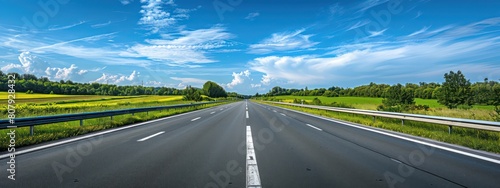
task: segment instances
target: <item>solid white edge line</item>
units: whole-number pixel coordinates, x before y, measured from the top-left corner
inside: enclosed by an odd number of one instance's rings
[[[141,142],[147,140],[151,138],[159,135],[164,133],[166,132],[162,131],[157,133],[146,137],[138,140],[136,141]]]
[[[193,119],[190,121],[195,121],[201,119],[201,117],[198,117]]]
[[[323,130],[319,128],[310,124],[305,124],[308,126],[317,130],[321,131]]]
[[[257,161],[254,149],[252,135],[250,126],[245,126],[247,127],[246,132],[247,149],[246,162],[246,175],[247,173],[246,180],[246,187],[261,187],[260,177],[258,168]]]
[[[195,111],[194,111],[175,115],[158,119],[148,121],[140,123],[129,125],[127,126],[104,131],[92,134],[86,135],[76,138],[66,140],[41,146],[23,150],[15,152],[15,155],[20,155],[48,148],[65,144],[97,136],[103,135],[114,132],[132,128],[146,124],[153,123],[155,122],[178,117],[190,114],[200,112],[199,110]],[[9,158],[11,154],[7,153],[8,154],[0,155],[0,159]],[[209,110],[207,109],[201,109],[204,110]]]
[[[463,151],[438,145],[435,144],[409,138],[381,131],[355,125],[339,121],[310,114],[298,111],[282,108],[283,109],[306,115],[333,122],[365,130],[389,136],[416,143],[436,148],[455,153],[463,155],[482,160],[487,161],[498,164],[500,164],[500,160],[494,159],[488,157],[482,156],[476,154],[470,153]]]

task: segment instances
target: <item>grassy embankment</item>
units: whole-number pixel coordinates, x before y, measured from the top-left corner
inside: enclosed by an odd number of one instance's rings
[[[16,94],[16,117],[26,117],[61,114],[72,113],[91,112],[131,108],[169,105],[189,103],[193,101],[183,101],[181,96],[122,96],[66,95],[30,94]],[[34,136],[29,136],[29,127],[16,128],[16,147],[25,146],[63,138],[85,134],[91,132],[122,126],[130,124],[173,115],[210,107],[220,105],[221,103],[216,104],[210,104],[194,108],[194,107],[157,111],[146,113],[137,113],[133,116],[130,114],[126,115],[114,116],[112,120],[108,117],[84,120],[84,126],[80,126],[79,121],[75,121],[43,125],[35,126]],[[0,143],[8,143],[9,141],[7,136],[0,136]],[[6,105],[3,105],[0,109],[4,115],[2,119],[6,119]],[[5,151],[7,148],[7,144],[0,144],[0,151]],[[0,97],[7,99],[7,93],[0,91]],[[0,135],[6,135],[8,129],[0,130]]]
[[[478,105],[473,105],[473,109],[449,109],[444,106],[440,104],[434,99],[422,99],[416,98],[415,101],[416,105],[426,105],[431,108],[428,110],[417,110],[406,112],[407,113],[421,114],[425,115],[440,116],[461,118],[482,120],[493,121],[492,115],[490,115],[494,113],[494,106]],[[307,102],[312,102],[313,99],[316,98],[320,99],[322,103],[327,105],[332,103],[343,104],[357,109],[376,110],[378,105],[382,104],[383,98],[357,97],[334,97],[312,96],[277,96],[273,98],[284,100],[282,102],[293,102],[294,98],[299,100],[303,99]]]
[[[460,145],[474,149],[492,152],[496,153],[500,153],[500,133],[498,132],[478,130],[458,127],[453,127],[453,134],[448,134],[448,127],[441,125],[411,121],[406,121],[404,126],[401,125],[401,120],[377,117],[375,123],[371,116],[358,115],[345,113],[333,112],[329,112],[322,110],[316,110],[285,105],[279,105],[267,103],[273,105],[296,110],[318,115],[347,121],[375,127],[404,133],[449,143]],[[351,104],[352,106],[357,108],[371,106],[375,106],[380,104],[376,102],[383,100],[376,98],[340,97],[336,98],[328,98],[333,102]],[[451,117],[456,117],[465,118],[470,117],[464,112],[449,110],[449,112],[443,113],[435,109],[441,108],[437,102],[430,100],[420,100],[415,101],[419,104],[426,104],[433,108],[435,114],[430,114],[432,115],[455,114]],[[284,102],[291,102],[297,96],[283,96]],[[468,110],[470,111],[488,111],[481,107]],[[304,100],[311,100],[315,97],[304,97]],[[319,99],[324,103],[322,98]],[[324,100],[326,102],[331,103],[327,100]],[[363,108],[367,110],[371,108]],[[285,97],[290,97],[286,100]]]

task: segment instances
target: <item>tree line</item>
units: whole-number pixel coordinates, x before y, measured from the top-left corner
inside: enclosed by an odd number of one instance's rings
[[[492,81],[485,78],[483,82],[478,82],[471,84],[460,71],[455,72],[451,71],[443,76],[445,80],[442,84],[431,82],[432,83],[421,82],[418,84],[411,83],[390,85],[386,84],[377,84],[372,82],[368,85],[364,85],[352,88],[344,88],[335,86],[328,88],[318,88],[310,90],[306,87],[303,89],[290,89],[282,88],[277,86],[272,88],[269,92],[263,95],[267,97],[283,95],[306,96],[317,96],[334,97],[345,96],[368,97],[375,97],[384,98],[384,107],[392,107],[400,105],[407,106],[414,104],[414,98],[431,99],[437,99],[439,103],[443,104],[449,108],[456,108],[462,106],[470,106],[474,104],[500,106],[500,83],[497,81]],[[262,96],[257,93],[257,97]]]
[[[51,81],[45,77],[37,77],[31,74],[24,74],[12,73],[6,74],[0,71],[0,87],[1,91],[8,91],[8,74],[15,76],[15,88],[16,92],[49,94],[81,95],[100,95],[121,96],[144,95],[184,95],[186,100],[203,101],[202,94],[212,98],[238,97],[242,99],[242,96],[236,93],[232,92],[227,93],[223,88],[214,82],[208,81],[204,84],[203,88],[197,88],[189,86],[184,89],[171,88],[167,87],[154,87],[132,86],[120,86],[111,84],[89,83],[79,83],[68,80],[67,81],[61,80],[59,82]]]

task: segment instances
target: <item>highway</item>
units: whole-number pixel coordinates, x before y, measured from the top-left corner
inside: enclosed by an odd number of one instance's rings
[[[68,143],[61,144],[57,141],[26,148],[15,148],[19,151],[29,149],[33,151],[16,156],[16,181],[8,179],[8,158],[0,158],[0,187],[196,187],[201,188],[228,187],[376,187],[500,187],[500,156],[449,144],[393,132],[325,118],[248,101],[241,101],[226,105],[205,109],[104,132],[92,133],[96,136],[79,136],[80,140],[64,139]],[[54,146],[38,149],[49,144]]]

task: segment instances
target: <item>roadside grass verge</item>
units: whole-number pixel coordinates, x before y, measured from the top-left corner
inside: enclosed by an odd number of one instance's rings
[[[112,110],[146,107],[162,106],[166,105],[185,104],[191,103],[193,101],[185,101],[177,97],[163,98],[148,97],[144,99],[135,99],[120,100],[119,102],[111,100],[111,101],[90,102],[92,103],[84,102],[68,103],[60,104],[54,104],[56,103],[44,104],[32,103],[16,104],[16,118],[27,117],[45,116],[49,115],[66,114],[77,113],[90,112]],[[7,109],[6,105],[0,109],[0,113],[7,114]]]
[[[457,127],[453,127],[452,135],[448,133],[448,127],[446,126],[428,123],[412,121],[405,121],[403,127],[401,124],[401,120],[397,119],[377,117],[374,123],[372,116],[361,115],[313,109],[283,105],[258,101],[257,102],[266,104],[304,112],[308,113],[337,119],[370,126],[417,136],[431,139],[439,141],[463,146],[478,150],[481,150],[496,153],[500,153],[500,132],[488,131],[465,128]]]
[[[420,114],[425,115],[440,116],[460,118],[482,120],[490,121],[494,121],[495,115],[494,106],[488,105],[475,105],[470,109],[449,109],[445,106],[438,103],[436,99],[425,99],[415,98],[415,105],[425,105],[429,106],[429,110],[416,110],[403,112],[405,113]],[[321,100],[322,104],[327,106],[333,103],[338,107],[346,107],[358,109],[371,110],[377,110],[377,106],[383,103],[382,102],[383,98],[361,97],[336,97],[314,96],[298,96],[286,95],[282,96],[274,96],[269,99],[281,100],[283,102],[293,103],[294,99],[303,100],[308,103],[312,103],[313,99],[317,98]]]
[[[127,125],[179,114],[220,105],[227,104],[230,102],[223,102],[221,103],[207,104],[195,107],[188,107],[158,111],[154,111],[137,113],[133,116],[130,114],[125,115],[113,116],[113,120],[109,117],[90,119],[84,120],[84,125],[80,126],[79,120],[74,121],[50,124],[35,126],[34,129],[34,136],[29,136],[29,127],[21,127],[15,129],[16,137],[15,139],[16,149],[25,146],[37,144],[49,141],[81,135],[101,130],[119,127]],[[0,143],[9,143],[9,139],[7,134],[12,129],[4,129],[0,131]],[[0,151],[6,151],[9,144],[0,144]]]

